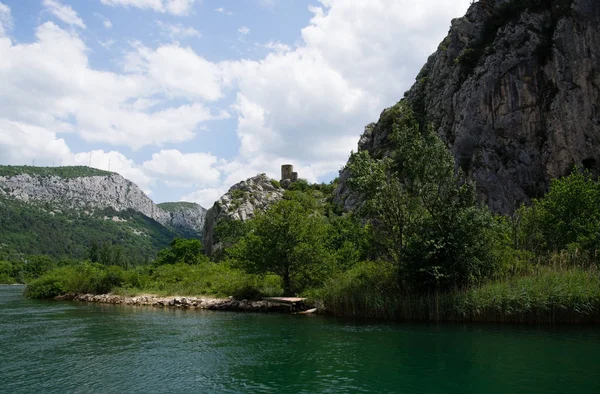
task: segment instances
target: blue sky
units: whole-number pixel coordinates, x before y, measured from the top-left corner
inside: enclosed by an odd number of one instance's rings
[[[449,28],[451,19],[463,15],[471,0],[450,0],[442,3],[431,0],[239,0],[0,0],[0,125],[0,164],[85,165],[116,171],[140,185],[155,201],[196,201],[207,207],[233,184],[263,171],[277,179],[280,164],[292,162],[301,176],[311,181],[329,181],[335,176],[356,144],[365,124],[376,120],[381,110],[401,99],[429,54],[433,52]]]

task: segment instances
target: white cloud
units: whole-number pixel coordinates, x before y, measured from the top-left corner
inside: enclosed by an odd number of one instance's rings
[[[244,36],[248,35],[251,31],[247,26],[240,26],[242,27],[238,28],[238,33],[239,33]]]
[[[157,24],[161,30],[162,34],[174,40],[181,38],[186,38],[193,37],[200,38],[201,36],[200,32],[194,28],[190,27],[186,27],[181,24],[171,24],[160,21],[157,21]]]
[[[36,125],[54,131],[77,130],[85,140],[138,147],[193,140],[202,122],[227,117],[227,113],[220,111],[214,112],[199,102],[184,104],[171,104],[167,101],[159,108],[131,106],[140,99],[155,100],[157,96],[206,98],[215,99],[221,97],[221,89],[218,81],[204,86],[195,86],[200,79],[192,79],[177,72],[191,72],[199,63],[169,67],[169,50],[147,53],[155,63],[145,66],[146,59],[142,55],[139,69],[122,74],[94,70],[89,65],[86,46],[76,33],[63,30],[52,23],[45,23],[36,31],[37,43],[14,45],[8,38],[0,38],[0,78],[3,82],[0,92],[0,118]],[[200,72],[213,70],[211,63],[205,62],[206,67]],[[186,89],[183,83],[193,85]],[[211,81],[211,77],[206,76],[206,82]]]
[[[216,12],[226,15],[232,15],[232,12],[225,9],[226,8],[220,7],[218,8],[216,8],[215,11]]]
[[[44,0],[43,4],[47,9],[51,13],[57,18],[65,23],[85,29],[86,27],[83,21],[73,9],[71,6],[63,4],[56,0]]]
[[[170,150],[162,150],[152,155],[152,159],[143,163],[144,170],[148,173],[170,185],[185,186],[200,186],[215,185],[219,183],[221,173],[215,166],[218,160],[217,158],[209,153],[182,153],[178,150],[172,149]]]
[[[109,19],[105,16],[99,13],[94,13],[94,14],[102,23],[104,27],[108,30],[112,29],[113,25],[110,19]]]
[[[207,188],[198,190],[188,194],[181,197],[181,201],[192,202],[199,203],[203,208],[209,209],[213,206],[214,202],[218,200],[229,188],[224,187],[219,188]]]
[[[2,36],[12,29],[13,25],[13,20],[10,8],[6,5],[0,2],[0,36]]]
[[[169,13],[175,15],[188,15],[191,11],[196,0],[101,0],[102,4],[110,6],[115,6],[132,7],[151,10],[161,13]]]
[[[160,86],[161,91],[170,96],[183,97],[192,100],[200,99],[210,101],[216,101],[224,96],[224,89],[229,82],[228,72],[225,64],[215,64],[198,55],[190,47],[181,47],[177,44],[162,45],[155,50],[142,46],[136,47],[136,52],[129,54],[126,63],[126,70],[140,72],[146,75]]]
[[[287,52],[291,50],[291,47],[278,41],[269,41],[261,46],[265,48],[277,52]]]

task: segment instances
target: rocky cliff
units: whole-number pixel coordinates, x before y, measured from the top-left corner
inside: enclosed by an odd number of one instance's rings
[[[459,168],[476,183],[479,196],[496,212],[509,212],[522,203],[544,194],[551,179],[568,174],[577,164],[598,173],[600,169],[600,0],[482,0],[473,4],[464,17],[453,20],[448,35],[420,72],[413,87],[405,94],[405,98],[423,122],[432,123],[452,152]],[[376,157],[380,157],[393,148],[385,122],[386,110],[378,122],[367,126],[359,142],[359,150],[367,150]],[[340,185],[336,193],[336,201],[350,210],[359,203],[360,198],[348,191],[345,180],[351,175],[344,170],[340,177]]]
[[[206,219],[203,234],[203,241],[205,249],[205,253],[210,257],[216,250],[220,249],[219,243],[215,240],[214,233],[215,226],[221,221],[226,220],[232,220],[245,221],[254,217],[257,211],[264,211],[272,204],[280,200],[283,196],[284,191],[277,182],[271,179],[264,174],[260,174],[234,185],[224,195],[220,197],[208,211],[206,215]]]
[[[191,230],[197,234],[201,234],[203,229],[207,210],[198,204],[187,202],[176,202],[172,203],[164,203],[158,204],[158,208],[168,213],[170,215],[166,225],[184,232]]]
[[[180,203],[172,203],[168,209],[163,209],[154,204],[137,185],[117,174],[94,170],[84,167],[59,167],[55,169],[32,167],[21,167],[18,171],[13,167],[2,167],[0,174],[0,195],[17,199],[21,201],[35,203],[45,203],[65,209],[88,210],[111,208],[118,212],[131,209],[144,215],[165,226],[181,229],[201,234],[204,222],[205,209],[196,204],[181,205]]]

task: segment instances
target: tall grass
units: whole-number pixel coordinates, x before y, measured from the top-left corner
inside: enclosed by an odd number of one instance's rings
[[[279,277],[251,275],[224,264],[206,263],[195,265],[179,264],[156,267],[140,267],[129,271],[116,266],[106,267],[99,264],[83,263],[77,265],[57,268],[29,283],[26,289],[26,295],[33,298],[51,298],[59,295],[88,293],[101,294],[112,292],[124,295],[132,295],[143,293],[162,295],[231,296],[242,299],[253,299],[265,296],[275,296],[283,294]]]
[[[525,322],[536,323],[581,322],[600,322],[600,274],[596,268],[545,266],[528,269],[527,273],[506,276],[475,287],[445,292],[415,293],[401,289],[397,282],[396,270],[387,263],[361,263],[361,264],[329,281],[326,286],[309,294],[314,301],[322,306],[326,312],[334,315],[367,318],[378,318],[402,320],[433,321]]]

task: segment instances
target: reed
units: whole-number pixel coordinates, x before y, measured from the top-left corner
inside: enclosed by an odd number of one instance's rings
[[[458,321],[524,323],[583,323],[600,322],[600,274],[596,268],[544,266],[529,270],[527,274],[512,275],[490,281],[479,286],[443,292],[413,293],[400,289],[393,267],[374,263],[364,263],[332,280],[323,288],[309,294],[328,314],[351,317],[420,321]]]

